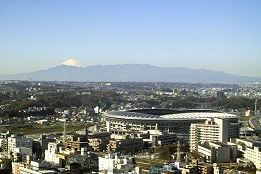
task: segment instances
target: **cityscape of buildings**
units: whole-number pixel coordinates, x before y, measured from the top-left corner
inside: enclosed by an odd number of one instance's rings
[[[7,81],[6,81],[0,81],[0,114],[1,118],[0,151],[0,162],[1,166],[0,173],[12,174],[56,174],[107,173],[113,174],[170,173],[194,174],[199,173],[213,174],[232,173],[260,173],[261,167],[261,141],[260,116],[259,111],[260,105],[261,85],[257,83],[249,84],[220,84],[158,83],[124,82],[120,83],[62,82]]]
[[[46,0],[42,1],[28,0],[0,0],[0,174],[261,174],[261,36],[261,0],[233,0],[199,1],[167,0],[118,1],[70,0],[62,1]]]

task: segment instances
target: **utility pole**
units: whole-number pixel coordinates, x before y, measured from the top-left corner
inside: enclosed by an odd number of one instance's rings
[[[255,106],[254,114],[256,117],[257,113],[257,100],[255,100],[255,104],[254,102]]]
[[[179,162],[181,162],[180,151],[180,141],[178,141],[177,148],[177,157],[176,161]]]
[[[64,125],[63,138],[64,145],[65,147],[66,137],[66,121],[64,119]]]

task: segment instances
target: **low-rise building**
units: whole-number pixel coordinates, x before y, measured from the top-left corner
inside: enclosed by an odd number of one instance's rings
[[[31,148],[21,147],[17,147],[16,149],[15,147],[13,153],[14,161],[19,162],[26,162],[27,158],[27,156],[32,156],[32,150]]]
[[[171,133],[158,130],[149,130],[147,133],[147,137],[145,133],[139,134],[138,135],[139,137],[143,137],[143,141],[149,143],[147,144],[151,144],[153,146],[162,146],[175,143],[177,140],[177,135],[175,133]]]
[[[187,165],[185,168],[182,168],[182,174],[198,174],[198,167],[190,166]]]
[[[111,135],[111,133],[109,132],[104,131],[100,132],[89,132],[88,134],[89,138],[93,138],[92,139],[94,138],[103,139],[109,139]]]
[[[89,147],[92,151],[96,151],[99,152],[107,150],[107,146],[109,143],[109,139],[101,139],[95,138],[93,139],[89,139]]]
[[[112,139],[110,140],[108,145],[107,146],[107,151],[110,152],[121,152],[125,153],[132,152],[137,152],[143,150],[144,145],[143,143],[143,139],[141,138],[131,138],[128,136],[126,136],[126,139]]]
[[[99,171],[102,173],[110,174],[129,173],[129,172],[135,174],[141,174],[141,169],[138,167],[134,167],[134,158],[123,158],[119,156],[120,155],[116,153],[114,154],[109,154],[104,156],[106,157],[99,157]]]
[[[239,138],[251,138],[256,136],[257,134],[255,130],[249,127],[241,127],[240,129],[240,133]]]
[[[66,138],[65,144],[65,148],[69,149],[73,151],[80,151],[80,149],[84,147],[88,147],[88,140],[87,135],[83,135],[77,134],[78,135],[73,135]]]
[[[223,174],[224,173],[224,169],[216,164],[215,162],[213,165],[213,174]]]
[[[223,174],[223,169],[216,164],[218,163],[213,163],[213,165],[205,163],[206,162],[198,162],[200,161],[193,159],[195,160],[192,160],[191,164],[186,166],[186,167],[182,169],[182,173],[187,174],[195,173],[204,174]]]
[[[203,156],[205,157],[208,162],[215,162],[219,163],[222,162],[230,162],[230,156],[231,158],[230,151],[230,146],[227,145],[223,143],[219,142],[207,142],[203,143],[200,143],[198,146],[198,153]]]
[[[35,121],[39,124],[41,124],[48,125],[49,123],[50,122],[46,119],[42,120]]]
[[[49,169],[50,163],[46,162],[38,162],[32,161],[30,167],[19,167],[19,174],[58,174],[58,172]]]
[[[244,158],[252,162],[253,162],[257,169],[261,170],[261,143],[260,141],[256,141],[248,139],[240,139],[236,138],[238,139],[231,139],[230,143],[229,144],[237,145],[237,149],[241,154]],[[237,161],[241,161],[243,160],[239,160]]]
[[[24,164],[23,163],[13,162],[12,163],[12,173],[15,174],[19,174],[19,167],[24,167]]]

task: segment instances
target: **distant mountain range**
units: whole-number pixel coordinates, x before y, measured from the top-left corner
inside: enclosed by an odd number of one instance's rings
[[[255,77],[239,76],[226,73],[219,71],[214,71],[201,69],[197,70],[193,69],[179,67],[165,68],[153,66],[146,64],[132,64],[110,65],[98,65],[85,67],[66,65],[65,64],[43,70],[27,73],[7,75],[0,75],[0,80],[27,80],[31,79],[34,81],[79,81],[102,82],[178,82],[219,83],[240,83],[261,82],[261,77]]]

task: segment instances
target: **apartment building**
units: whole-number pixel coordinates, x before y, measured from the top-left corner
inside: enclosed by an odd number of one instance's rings
[[[238,128],[239,128],[237,124],[230,124],[227,119],[213,118],[212,119],[208,119],[204,122],[206,123],[196,124],[191,124],[190,129],[190,151],[197,151],[198,149],[198,144],[202,142],[221,142],[226,143],[229,139],[230,138],[238,137],[238,132],[239,134]]]
[[[32,149],[33,147],[33,140],[30,138],[21,137],[11,136],[12,137],[8,137],[8,152],[14,152],[14,149],[20,147],[28,148]]]
[[[23,134],[10,131],[8,131],[4,133],[0,133],[0,148],[2,152],[7,151],[8,151],[8,138],[11,137],[23,137]]]

